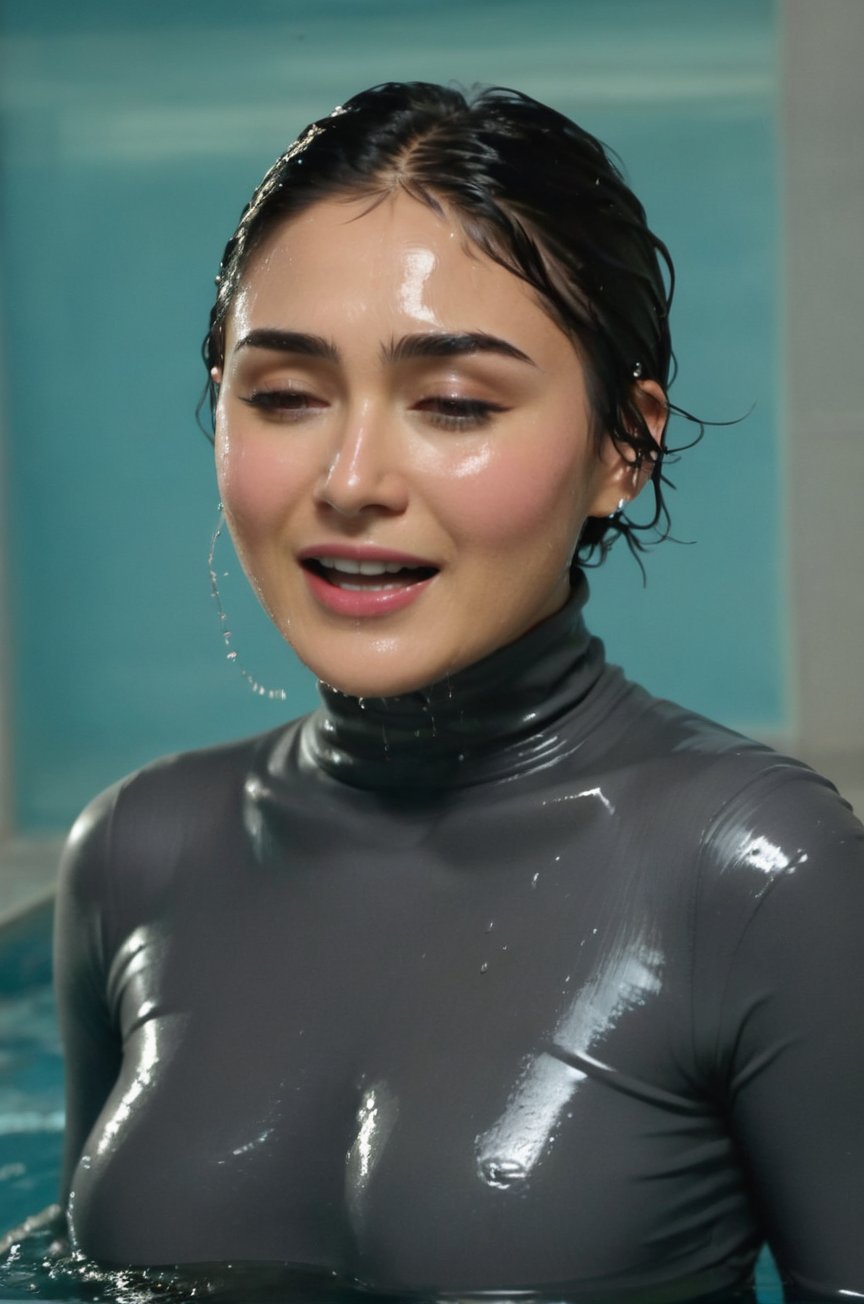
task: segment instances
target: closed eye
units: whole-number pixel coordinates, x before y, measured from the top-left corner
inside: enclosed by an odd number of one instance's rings
[[[241,399],[244,403],[265,413],[290,420],[299,418],[307,414],[325,407],[327,403],[306,392],[286,389],[264,389],[255,391]]]
[[[480,428],[488,424],[494,415],[508,411],[505,406],[484,400],[454,397],[434,396],[420,401],[414,405],[414,410],[423,413],[429,423],[438,428],[452,430],[468,430]]]

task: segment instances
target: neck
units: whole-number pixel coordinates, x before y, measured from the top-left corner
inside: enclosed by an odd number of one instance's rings
[[[585,697],[604,668],[602,645],[587,632],[581,613],[588,595],[587,581],[580,575],[566,607],[515,641],[463,670],[416,692],[386,698],[356,698],[319,684],[323,705],[304,725],[302,745],[306,759],[333,776],[356,787],[380,789],[458,787],[503,777],[548,764],[566,744],[556,723]]]

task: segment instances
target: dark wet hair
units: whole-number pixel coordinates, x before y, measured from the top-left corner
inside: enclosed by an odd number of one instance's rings
[[[224,252],[203,353],[208,370],[223,363],[225,321],[249,258],[273,229],[322,200],[339,196],[381,199],[399,189],[438,212],[451,211],[477,248],[533,287],[545,309],[572,340],[584,363],[597,435],[608,434],[619,447],[629,448],[637,465],[650,460],[654,503],[650,520],[639,525],[620,514],[586,520],[577,551],[578,561],[601,560],[616,536],[623,533],[635,554],[645,547],[640,531],[667,538],[669,518],[663,495],[662,456],[639,407],[636,379],[654,379],[665,392],[674,366],[668,322],[675,272],[666,246],[649,229],[643,208],[602,143],[560,113],[516,91],[494,87],[468,95],[434,83],[385,83],[360,93],[308,128],[274,164],[256,190]],[[209,397],[212,413],[217,393],[211,383]]]

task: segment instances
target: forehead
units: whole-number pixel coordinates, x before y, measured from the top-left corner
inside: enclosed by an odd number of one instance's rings
[[[374,332],[427,329],[487,331],[494,334],[533,336],[534,349],[573,352],[571,343],[540,304],[533,288],[491,258],[469,240],[458,217],[450,211],[439,213],[401,191],[377,201],[367,197],[323,200],[274,230],[251,258],[238,288],[230,318],[250,327],[288,324],[332,336],[360,323]]]

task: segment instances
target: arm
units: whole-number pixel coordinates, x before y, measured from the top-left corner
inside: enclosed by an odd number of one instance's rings
[[[745,808],[727,817],[718,842],[734,855],[725,859],[720,875],[747,899],[747,918],[729,960],[720,1009],[718,1046],[732,1131],[739,1143],[766,1234],[790,1298],[810,1301],[864,1296],[864,830],[833,790],[807,771],[791,772],[784,781],[750,791]]]
[[[62,859],[55,918],[54,964],[59,1021],[65,1056],[66,1092],[66,1125],[62,1201],[67,1201],[74,1170],[88,1136],[116,1081],[121,1061],[120,1039],[107,1001],[108,929],[111,913],[107,873],[111,823],[116,791],[110,789],[87,808],[74,826]]]

